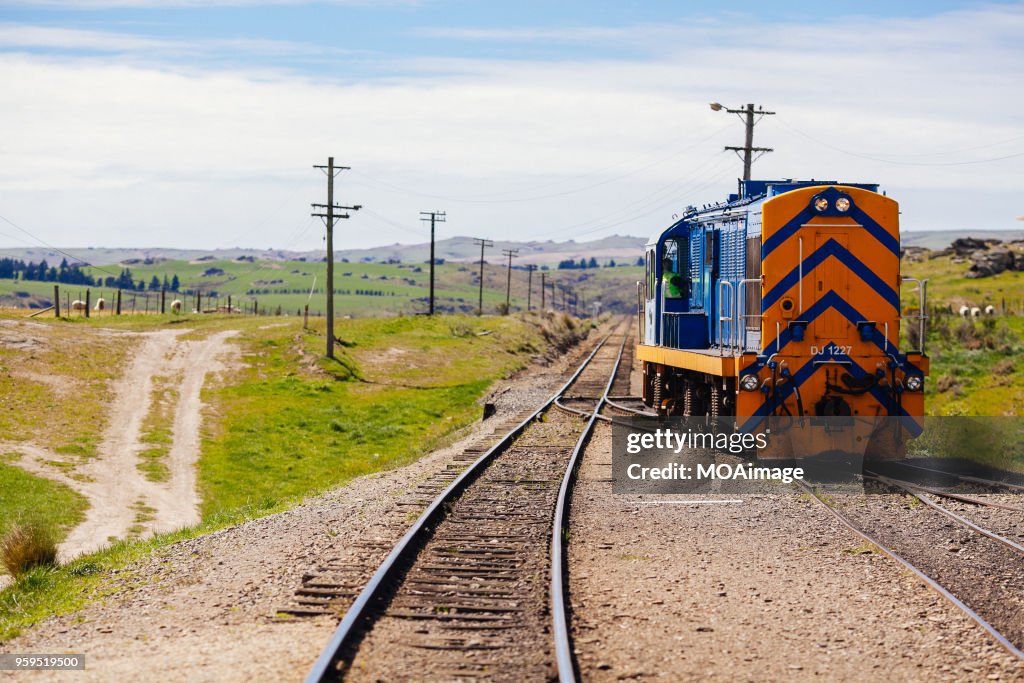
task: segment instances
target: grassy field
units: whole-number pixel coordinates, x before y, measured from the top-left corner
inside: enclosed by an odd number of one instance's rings
[[[904,275],[920,278],[928,278],[928,299],[934,305],[950,305],[956,309],[965,304],[983,308],[990,304],[1002,309],[1005,301],[1005,307],[1018,315],[1024,314],[1024,271],[1005,271],[995,276],[976,279],[968,279],[964,275],[969,265],[965,263],[953,263],[950,255],[923,261],[905,262],[902,267]]]
[[[150,284],[151,279],[178,276],[181,291],[201,292],[203,309],[227,305],[227,296],[232,296],[232,305],[246,311],[257,305],[261,311],[295,314],[308,302],[313,316],[324,312],[326,263],[307,261],[211,261],[176,261],[130,264],[132,279]],[[423,313],[428,309],[429,267],[425,264],[350,263],[335,264],[335,303],[337,314],[359,317]],[[551,295],[550,282],[580,291],[585,302],[602,300],[605,310],[634,306],[636,280],[641,277],[642,269],[633,265],[610,268],[545,271],[548,303]],[[479,266],[471,264],[447,263],[437,266],[435,286],[436,308],[441,313],[476,313],[479,296]],[[53,282],[0,280],[0,307],[25,307],[53,303]],[[504,265],[495,262],[484,264],[484,313],[494,313],[505,303],[508,273]],[[138,313],[159,310],[160,292],[124,292],[122,296],[122,311]],[[516,268],[512,270],[511,303],[512,311],[526,311],[530,279],[526,270]],[[85,300],[87,287],[80,285],[61,285],[62,308],[75,299]],[[120,274],[122,265],[83,269],[98,279]],[[533,273],[531,307],[538,306],[541,296],[541,270]],[[108,287],[91,288],[91,302],[103,297],[109,305],[117,293]],[[187,311],[192,309],[195,298],[183,293],[168,296],[182,298]]]
[[[1024,414],[1024,369],[1018,359],[1024,347],[1024,272],[1008,271],[989,278],[969,279],[963,276],[968,264],[953,263],[950,256],[918,262],[905,263],[903,269],[905,275],[929,279],[928,294],[930,312],[928,350],[931,361],[931,376],[927,385],[926,414],[938,416],[947,415],[1018,416]],[[992,304],[1005,314],[971,320],[948,314],[947,307],[957,311],[964,304],[981,307]],[[916,307],[917,299],[911,287],[904,287],[903,308]]]
[[[82,520],[88,504],[85,498],[64,485],[27,473],[12,463],[18,458],[12,454],[0,452],[0,489],[4,494],[0,500],[0,537],[17,523],[39,523],[51,529],[58,540],[63,539],[73,526]]]
[[[514,317],[434,317],[407,317],[383,320],[363,319],[342,321],[335,332],[343,341],[336,362],[322,359],[323,333],[319,324],[304,332],[298,321],[247,330],[242,340],[245,366],[227,385],[207,390],[207,399],[219,414],[205,438],[200,473],[204,515],[210,515],[257,503],[263,505],[333,486],[360,475],[406,464],[452,431],[479,418],[481,408],[477,402],[494,380],[507,375],[545,347],[538,326]]]
[[[97,391],[117,370],[127,351],[101,373],[90,363],[72,364],[61,356],[85,338],[84,346],[132,337],[117,333],[183,326],[193,331],[186,336],[199,337],[229,328],[235,331],[243,363],[203,389],[207,408],[199,470],[203,522],[198,527],[152,538],[125,540],[59,568],[32,570],[0,594],[0,641],[14,636],[24,627],[49,615],[73,610],[112,590],[110,571],[178,540],[290,507],[305,498],[358,476],[406,464],[480,417],[479,400],[495,380],[513,373],[546,348],[546,337],[566,339],[586,330],[583,324],[555,314],[504,317],[448,316],[342,320],[337,324],[337,361],[325,360],[323,321],[314,319],[305,331],[301,319],[217,315],[129,316],[31,323],[32,344],[23,349],[4,349],[4,368],[37,361],[30,373],[0,373],[18,384],[11,395],[21,395],[16,419],[5,413],[12,434],[29,440],[48,435],[47,445],[62,444],[80,458],[92,457],[102,420],[85,430],[70,422],[53,431],[39,429],[57,409],[74,412],[77,396],[39,381],[49,361],[67,382]],[[23,473],[0,450],[0,520],[38,519],[63,532],[81,518],[86,501],[66,488]],[[144,426],[143,439],[151,451],[166,448],[168,437],[161,427],[164,404],[157,403],[153,419]],[[142,467],[155,480],[164,475],[158,453]],[[104,406],[102,392],[81,403],[101,414]],[[157,396],[167,390],[159,383],[154,389]]]

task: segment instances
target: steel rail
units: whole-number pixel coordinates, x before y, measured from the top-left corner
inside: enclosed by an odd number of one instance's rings
[[[924,493],[965,503],[980,506],[1006,510],[1016,512],[1024,512],[1023,508],[992,501],[988,501],[970,496],[948,492],[911,482],[895,479],[865,470],[865,473],[880,480],[886,480],[890,485],[903,488],[909,487]]]
[[[903,462],[898,462],[900,466],[907,467],[940,474],[953,477],[968,482],[975,483],[1014,490],[1024,491],[1024,485],[1017,484],[956,473]]]
[[[589,442],[601,408],[614,383],[628,335],[621,344],[607,384],[574,448],[565,471],[557,498],[551,536],[551,608],[554,628],[553,632],[558,675],[560,683],[574,683],[577,679],[568,624],[567,612],[569,603],[565,595],[566,579],[564,556],[565,548],[563,537],[568,528],[568,512],[571,492],[576,476],[577,464],[583,451]]]
[[[988,530],[978,525],[966,518],[926,498],[921,497],[915,490],[924,493],[936,495],[929,490],[921,488],[866,471],[864,472],[890,486],[901,489],[915,496],[922,502],[943,515],[981,534],[1006,546],[1019,553],[1024,554],[1024,547],[1014,541],[994,532]]]
[[[621,411],[631,413],[642,416],[658,417],[657,413],[649,412],[649,411],[632,408],[629,407],[616,402],[606,397],[604,401],[606,405]]]
[[[923,572],[910,562],[859,528],[844,514],[824,501],[817,492],[804,482],[794,482],[802,488],[815,500],[828,510],[831,514],[854,533],[908,570],[965,614],[988,633],[994,640],[1011,654],[1020,660],[1024,660],[1024,652],[1018,648],[993,626],[934,579]]]
[[[535,411],[510,431],[469,466],[443,491],[439,494],[410,527],[382,562],[347,611],[327,644],[305,677],[305,683],[320,683],[336,672],[331,670],[345,647],[349,645],[359,625],[369,614],[373,603],[383,592],[389,581],[394,578],[401,568],[403,561],[413,556],[419,551],[420,542],[433,524],[443,518],[445,505],[459,494],[482,472],[492,459],[507,449],[514,439],[520,435],[530,424],[568,390],[614,333],[613,331],[600,341],[567,381]]]

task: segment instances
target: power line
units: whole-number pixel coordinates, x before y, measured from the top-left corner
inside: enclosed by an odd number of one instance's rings
[[[119,273],[114,273],[103,268],[103,267],[94,265],[80,258],[62,250],[44,241],[4,216],[0,215],[1,219],[13,227],[50,249],[67,257],[79,262],[84,265],[116,277],[120,275]]]
[[[1024,156],[1024,152],[1020,152],[991,158],[951,162],[917,162],[888,159],[847,150],[818,139],[782,121],[782,125],[793,132],[824,147],[855,157],[887,164],[903,166],[939,167],[969,165],[999,161]],[[984,146],[975,149],[985,148]]]
[[[726,125],[707,136],[682,149],[655,161],[603,180],[577,188],[534,196],[505,199],[476,199],[472,197],[457,197],[425,193],[407,188],[373,177],[361,172],[353,173],[364,179],[395,191],[415,196],[462,203],[491,204],[500,204],[530,202],[570,195],[600,187],[626,178],[648,169],[666,162],[706,142],[725,130]],[[539,187],[551,187],[550,183]],[[592,175],[598,172],[594,172],[586,175]]]

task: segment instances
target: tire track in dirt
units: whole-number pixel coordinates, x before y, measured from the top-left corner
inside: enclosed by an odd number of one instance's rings
[[[13,463],[29,472],[67,485],[87,498],[89,502],[85,520],[71,531],[59,548],[59,560],[65,561],[100,548],[111,541],[137,533],[170,531],[199,522],[199,501],[195,468],[199,455],[203,404],[200,393],[209,373],[226,370],[225,358],[232,353],[227,341],[236,331],[219,332],[201,340],[180,341],[178,337],[190,331],[183,329],[141,333],[142,342],[121,378],[112,384],[109,415],[96,458],[77,464],[71,476],[46,461],[69,462],[66,457],[28,443],[0,443],[5,450],[22,453],[23,457]],[[170,476],[167,482],[151,481],[139,468],[144,423],[153,405],[154,377],[173,378],[178,397],[174,410],[172,443],[165,457]],[[140,509],[144,509],[146,518],[140,518]]]

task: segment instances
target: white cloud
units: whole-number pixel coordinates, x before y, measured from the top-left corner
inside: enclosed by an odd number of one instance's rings
[[[417,231],[419,209],[448,209],[447,234],[475,233],[496,238],[652,233],[685,205],[716,200],[731,190],[740,165],[720,147],[742,142],[742,127],[733,117],[709,111],[707,101],[762,103],[779,113],[759,123],[756,143],[777,148],[754,166],[758,176],[829,178],[881,182],[903,205],[903,225],[914,228],[1016,227],[1024,157],[964,166],[940,165],[1024,152],[1020,122],[1024,49],[1012,40],[1024,23],[1020,8],[990,9],[917,21],[848,20],[823,26],[698,23],[693,26],[645,26],[617,31],[616,40],[669,46],[649,58],[537,61],[423,59],[389,63],[388,71],[406,76],[364,81],[342,71],[338,82],[294,74],[215,70],[103,58],[76,59],[13,53],[0,55],[0,126],[15,133],[0,140],[0,213],[35,228],[50,243],[307,247],[319,246],[316,228],[303,233],[309,201],[323,201],[322,178],[310,167],[331,153],[355,170],[340,178],[341,203],[360,203]],[[358,216],[339,229],[346,245],[363,246],[411,239],[409,233],[368,216]],[[120,34],[110,34],[132,55],[148,48]],[[109,38],[86,33],[69,36],[83,44]],[[899,163],[885,163],[839,152],[836,148]],[[23,40],[58,40],[41,32]]]

